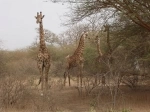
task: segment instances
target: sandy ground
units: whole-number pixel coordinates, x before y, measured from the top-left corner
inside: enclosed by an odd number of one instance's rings
[[[86,90],[84,86],[82,89],[82,95],[79,95],[79,90],[75,87],[76,83],[72,82],[72,86],[70,87],[67,85],[65,88],[62,84],[62,80],[54,80],[56,81],[51,81],[51,86],[48,93],[47,92],[47,96],[41,96],[41,94],[38,88],[33,88],[35,89],[28,92],[30,92],[30,96],[25,98],[26,102],[23,103],[26,105],[21,107],[23,108],[14,108],[2,110],[0,110],[0,112],[53,112],[51,111],[58,112],[108,112],[112,107],[112,100],[113,98],[110,90],[106,87],[100,87],[100,86],[94,89],[91,93],[92,94],[87,95],[87,88]],[[144,86],[139,87],[137,90],[132,90],[126,86],[121,86],[120,89],[119,93],[116,98],[115,108],[119,111],[115,111],[117,112],[122,112],[121,110],[125,109],[129,111],[123,111],[125,112],[150,112],[150,87]]]

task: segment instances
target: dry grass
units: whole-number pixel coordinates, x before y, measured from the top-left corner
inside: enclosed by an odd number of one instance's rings
[[[82,96],[79,96],[77,89],[73,86],[77,84],[75,84],[72,80],[72,86],[70,87],[68,86],[64,87],[62,86],[63,82],[62,79],[56,78],[58,79],[51,79],[50,85],[51,84],[50,90],[49,90],[47,95],[43,96],[41,96],[40,92],[38,88],[38,87],[28,89],[28,94],[26,94],[24,100],[22,100],[22,103],[17,106],[1,110],[0,111],[7,112],[92,112],[92,108],[98,112],[108,112],[108,111],[111,107],[111,96],[106,88],[96,89],[88,96],[85,93],[85,89]],[[124,86],[121,86],[121,92],[122,93],[118,94],[116,105],[116,109],[118,110],[127,109],[131,110],[131,112],[150,112],[150,88],[145,86],[138,88],[140,89],[134,90],[134,91]],[[97,94],[100,94],[98,98]]]
[[[127,108],[133,109],[132,110],[132,112],[150,112],[150,104],[149,106],[150,102],[150,87],[144,86],[142,88],[142,85],[139,89],[135,90],[134,91],[129,89],[130,88],[123,88],[124,92],[125,99],[124,103],[124,107]]]

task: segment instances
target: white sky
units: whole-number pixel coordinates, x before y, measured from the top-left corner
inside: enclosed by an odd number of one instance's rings
[[[3,43],[3,47],[4,49],[13,50],[27,47],[28,46],[34,41],[37,34],[35,30],[36,27],[37,29],[39,25],[37,24],[35,19],[34,16],[36,16],[37,12],[43,11],[42,12],[45,16],[43,20],[43,27],[57,34],[62,33],[60,32],[65,31],[66,27],[65,29],[61,24],[64,20],[63,17],[64,13],[65,13],[68,11],[65,5],[55,3],[47,2],[42,2],[47,0],[0,0],[0,39]]]

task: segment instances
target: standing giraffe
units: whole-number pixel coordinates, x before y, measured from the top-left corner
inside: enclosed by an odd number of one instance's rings
[[[44,14],[43,16],[41,11],[40,14],[37,12],[37,16],[35,16],[36,20],[36,23],[39,24],[40,41],[39,51],[37,57],[37,65],[40,72],[41,78],[40,76],[39,85],[41,81],[41,88],[43,91],[43,88],[47,90],[48,86],[48,74],[50,67],[50,56],[48,52],[48,50],[45,43],[44,36],[43,24],[42,21],[44,17]],[[46,73],[43,73],[44,72]]]
[[[69,56],[69,55],[66,57],[67,61],[67,65],[66,69],[64,73],[64,87],[66,83],[66,79],[68,75],[69,87],[70,85],[70,70],[75,67],[77,67],[79,71],[79,73],[77,75],[77,85],[79,88],[79,84],[82,88],[82,82],[83,68],[84,59],[83,57],[84,43],[85,38],[87,38],[88,34],[88,32],[83,32],[81,35],[79,43],[77,48],[72,56]]]
[[[97,48],[98,56],[95,61],[96,61],[95,64],[97,68],[99,64],[102,63],[103,59],[103,55],[100,47],[100,37],[97,35],[95,39],[96,41]],[[102,85],[105,85],[105,77],[103,74],[101,80]],[[97,73],[95,76],[95,83],[97,86],[97,79],[100,79],[99,75]],[[100,80],[99,81],[100,83]]]

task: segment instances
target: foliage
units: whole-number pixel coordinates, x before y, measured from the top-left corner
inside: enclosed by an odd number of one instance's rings
[[[50,44],[52,45],[53,44],[57,44],[59,42],[58,37],[56,34],[47,29],[44,29],[44,33],[45,41]],[[39,29],[38,28],[34,29],[37,31],[38,35],[36,39],[36,41],[39,40]],[[39,43],[35,42],[34,41],[35,45],[36,45]]]
[[[84,19],[85,18],[92,16],[90,15],[100,14],[100,18],[105,19],[106,21],[110,18],[118,16],[117,14],[120,13],[123,15],[124,15],[134,22],[135,23],[144,28],[145,28],[150,31],[149,21],[150,19],[150,1],[148,0],[142,1],[144,0],[89,0],[81,0],[83,1],[77,0],[68,0],[64,2],[66,2],[71,4],[72,8],[71,7],[72,12],[70,14],[71,22],[76,23],[74,22],[78,22]],[[52,0],[55,2],[63,2],[65,1],[59,0]],[[102,13],[100,13],[104,11],[106,14]],[[107,13],[108,11],[109,13],[108,15]],[[72,5],[73,4],[75,5]]]
[[[25,86],[24,86],[22,81],[16,80],[14,76],[14,78],[9,76],[5,78],[2,79],[4,80],[1,80],[1,84],[0,89],[1,89],[0,94],[0,102],[2,107],[7,108],[12,106],[12,108],[15,104],[19,104],[23,98],[23,96],[25,93]]]
[[[7,53],[3,50],[1,50],[0,53],[0,77],[3,77],[5,74],[7,70],[5,69],[7,69],[5,59],[6,61],[6,55]]]

